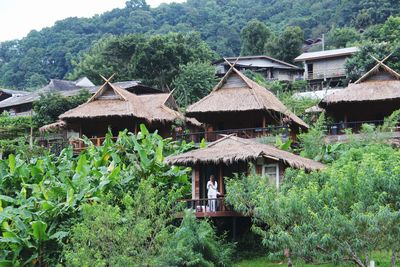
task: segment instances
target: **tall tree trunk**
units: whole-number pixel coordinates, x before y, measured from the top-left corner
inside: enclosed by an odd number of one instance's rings
[[[391,267],[395,267],[396,261],[396,251],[394,250],[392,250],[391,263]]]
[[[352,253],[352,258],[353,262],[359,266],[360,267],[366,267],[366,266],[363,262],[356,254]]]

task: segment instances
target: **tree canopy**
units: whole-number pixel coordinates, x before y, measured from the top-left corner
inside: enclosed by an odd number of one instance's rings
[[[125,8],[113,10],[91,18],[69,18],[56,22],[54,26],[38,31],[32,31],[23,39],[4,42],[0,43],[0,85],[10,87],[21,88],[34,87],[45,84],[52,78],[63,78],[73,71],[74,67],[73,62],[77,62],[83,53],[89,50],[93,43],[102,38],[107,34],[119,36],[126,34],[164,34],[172,31],[177,32],[199,31],[201,38],[217,53],[222,56],[234,56],[239,54],[241,49],[240,32],[250,20],[255,19],[267,24],[272,31],[279,33],[287,26],[297,26],[304,30],[304,38],[316,38],[329,31],[333,25],[337,28],[346,27],[353,27],[367,31],[376,24],[384,23],[389,16],[397,16],[400,12],[400,5],[399,1],[383,0],[372,1],[368,0],[355,1],[351,0],[344,0],[339,3],[335,0],[301,0],[297,1],[287,0],[276,1],[270,0],[244,0],[240,1],[216,0],[208,0],[200,1],[190,0],[184,3],[163,4],[156,8],[150,8],[144,0],[127,1]]]

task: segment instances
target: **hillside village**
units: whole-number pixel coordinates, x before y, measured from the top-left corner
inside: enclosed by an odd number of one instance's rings
[[[35,87],[0,89],[0,261],[7,266],[333,266],[396,266],[400,242],[400,169],[400,74],[398,37],[399,17],[390,16],[378,29],[370,26],[355,33],[348,28],[338,29],[337,41],[350,36],[344,44],[327,47],[325,37],[306,39],[299,27],[287,28],[282,32],[271,33],[266,24],[253,18],[240,31],[241,53],[217,55],[196,33],[169,33],[162,35],[136,35],[108,36],[94,44],[75,64],[75,68],[65,77],[54,76]]]

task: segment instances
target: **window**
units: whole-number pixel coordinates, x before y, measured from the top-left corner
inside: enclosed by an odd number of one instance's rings
[[[270,164],[266,165],[263,165],[262,170],[262,176],[268,176],[270,185],[274,185],[275,183],[277,190],[279,187],[279,165],[277,164]]]

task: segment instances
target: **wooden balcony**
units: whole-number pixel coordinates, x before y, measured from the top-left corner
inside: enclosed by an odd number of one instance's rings
[[[271,126],[267,127],[246,128],[236,129],[232,129],[212,131],[198,132],[179,134],[176,137],[177,140],[193,141],[198,144],[203,139],[209,142],[215,141],[222,138],[225,135],[235,134],[238,137],[251,139],[252,138],[271,137],[280,136],[283,138],[289,138],[289,128],[286,126]],[[273,142],[276,140],[273,138]]]
[[[337,123],[329,124],[326,127],[326,131],[327,135],[344,135],[349,129],[353,133],[358,133],[361,131],[363,123],[364,124],[368,124],[376,126],[380,126],[384,124],[384,120],[371,120],[369,121],[354,121]],[[400,131],[400,123],[392,129],[391,128],[391,132],[396,132]]]
[[[244,216],[234,211],[230,206],[226,204],[223,196],[218,198],[210,199],[206,198],[198,199],[186,199],[181,201],[184,202],[184,208],[194,210],[195,216],[199,218],[210,217],[242,217]]]
[[[72,145],[74,153],[79,153],[83,150],[86,149],[87,146],[83,140],[80,139],[70,140],[70,145]],[[94,137],[88,139],[96,146],[101,146],[106,138],[104,137]],[[112,137],[112,140],[115,141],[119,138],[117,137]]]
[[[346,72],[345,68],[335,68],[331,69],[323,69],[325,70],[321,72],[315,71],[310,71],[306,73],[306,80],[321,80],[333,78],[339,78],[346,77]]]

